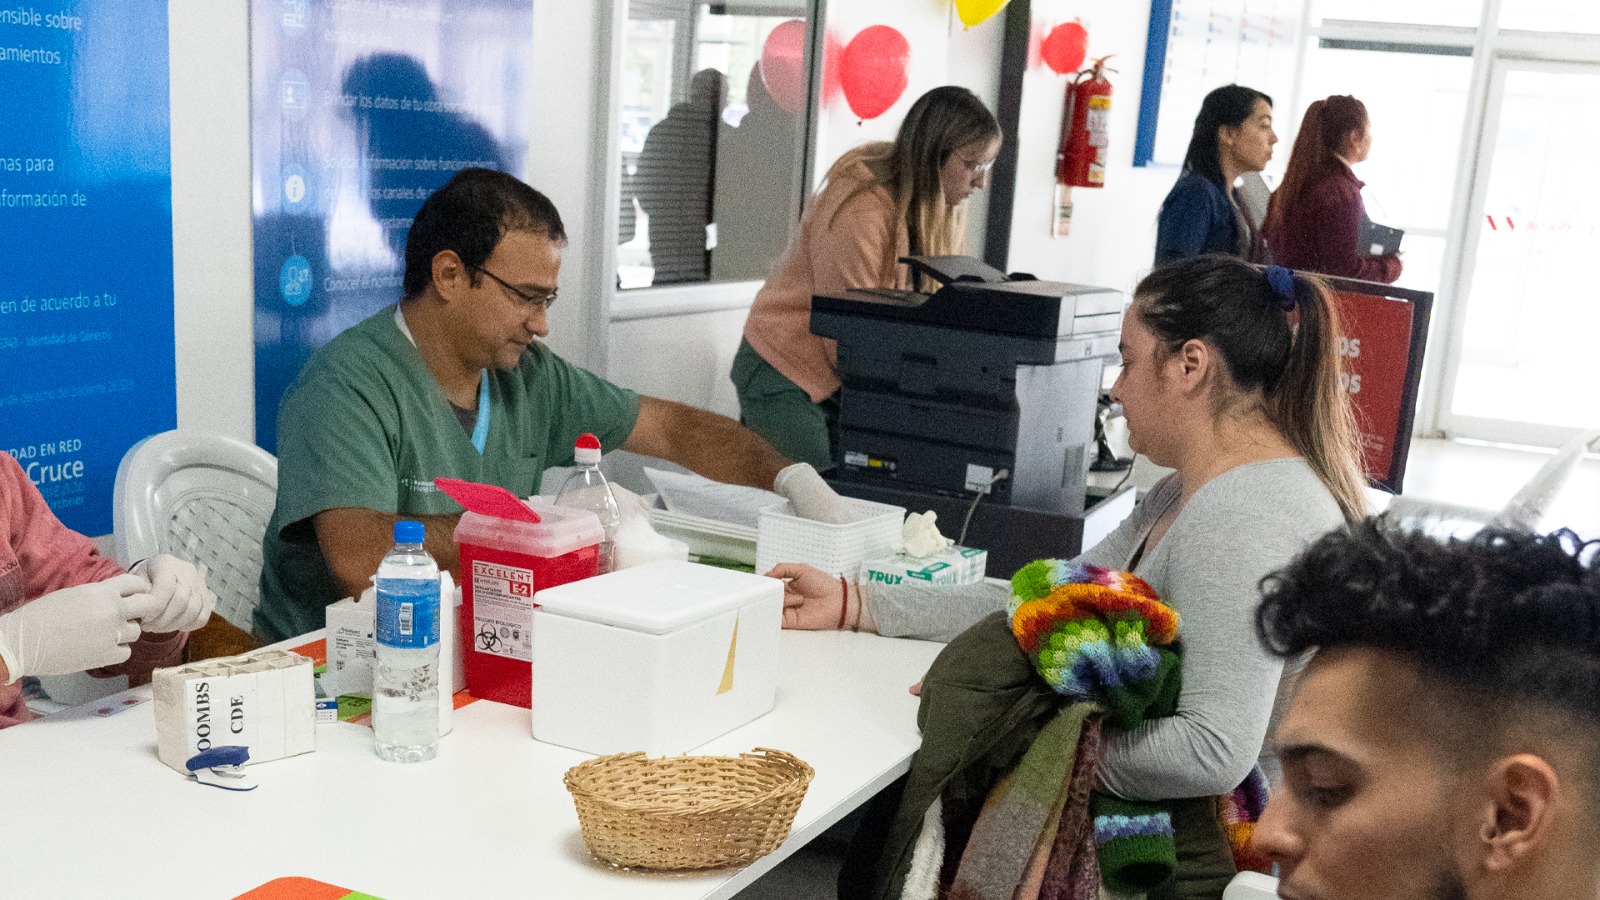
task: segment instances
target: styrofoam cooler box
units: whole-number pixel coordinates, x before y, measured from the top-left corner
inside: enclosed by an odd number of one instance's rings
[[[532,735],[535,739],[595,754],[642,751],[656,756],[687,752],[771,710],[775,701],[782,616],[783,582],[755,575],[680,561],[661,561],[542,590],[533,617]]]

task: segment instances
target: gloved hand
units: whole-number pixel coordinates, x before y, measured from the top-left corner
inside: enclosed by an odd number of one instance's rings
[[[218,599],[206,586],[204,577],[193,564],[171,555],[162,554],[143,561],[133,567],[132,572],[148,581],[151,602],[145,605],[138,617],[144,632],[193,631],[206,624]]]
[[[24,675],[61,675],[121,663],[131,656],[129,644],[138,639],[142,630],[135,618],[138,609],[149,603],[149,584],[141,577],[125,574],[103,581],[57,590],[0,617],[0,654],[12,683]]]
[[[848,524],[861,520],[864,516],[832,489],[809,463],[796,463],[781,469],[774,481],[774,491],[790,500],[794,507],[796,515],[802,518],[830,524]]]

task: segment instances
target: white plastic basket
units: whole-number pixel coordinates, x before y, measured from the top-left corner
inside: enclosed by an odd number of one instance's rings
[[[868,516],[859,521],[843,525],[829,524],[796,517],[780,507],[763,511],[759,519],[756,549],[756,572],[763,574],[779,563],[806,563],[832,574],[855,578],[862,563],[898,552],[902,545],[902,528],[906,513],[905,508],[844,497],[846,502]]]

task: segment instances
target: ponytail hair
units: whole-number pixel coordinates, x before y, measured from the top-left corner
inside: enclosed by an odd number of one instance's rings
[[[1203,340],[1219,354],[1233,384],[1217,387],[1214,399],[1220,410],[1245,398],[1256,397],[1267,419],[1308,463],[1331,494],[1349,523],[1366,516],[1365,481],[1354,409],[1341,380],[1337,342],[1342,332],[1332,292],[1321,279],[1278,267],[1259,268],[1228,255],[1193,257],[1158,268],[1140,282],[1134,296],[1140,321],[1173,353],[1188,340]]]
[[[1334,95],[1314,102],[1308,107],[1298,130],[1282,182],[1270,198],[1263,229],[1270,232],[1281,228],[1286,214],[1285,209],[1301,200],[1307,191],[1343,167],[1342,155],[1347,152],[1351,138],[1360,135],[1369,125],[1368,113],[1362,101],[1350,95]]]

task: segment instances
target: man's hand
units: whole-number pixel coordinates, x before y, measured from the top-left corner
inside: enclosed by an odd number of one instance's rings
[[[148,613],[140,618],[144,632],[163,633],[178,631],[189,632],[198,629],[207,622],[217,602],[216,595],[207,587],[204,576],[193,564],[171,555],[162,554],[143,561],[133,567],[132,572],[148,581],[151,600]]]
[[[142,634],[137,618],[153,606],[149,583],[137,575],[125,574],[104,581],[69,587],[47,594],[0,617],[0,657],[7,672],[8,684],[25,675],[59,675],[123,663],[132,655],[129,645]]]
[[[847,601],[839,578],[806,564],[786,563],[774,567],[766,576],[785,580],[783,626],[788,629],[819,630],[837,629],[840,625],[841,607]],[[847,613],[846,626],[855,620]],[[852,607],[859,601],[851,597]]]

